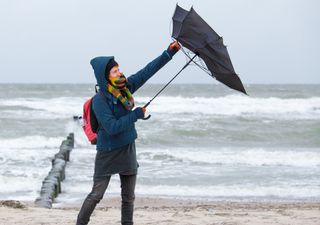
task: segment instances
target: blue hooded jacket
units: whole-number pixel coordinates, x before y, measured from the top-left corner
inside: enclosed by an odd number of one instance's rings
[[[106,66],[110,60],[114,58],[113,56],[103,56],[94,58],[90,62],[94,70],[94,73],[101,92],[105,96],[104,100],[100,94],[96,94],[93,99],[93,109],[100,124],[100,127],[97,134],[97,144],[96,148],[98,151],[105,150],[111,150],[134,142],[137,137],[137,133],[134,124],[138,118],[135,112],[126,110],[120,101],[107,91],[107,81],[105,75]],[[168,62],[172,59],[172,57],[176,52],[168,50],[165,50],[161,55],[149,63],[141,70],[127,78],[127,86],[132,94],[136,91],[150,78]]]

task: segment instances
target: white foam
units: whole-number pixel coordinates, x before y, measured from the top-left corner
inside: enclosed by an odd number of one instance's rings
[[[17,139],[13,143],[9,142],[10,148],[1,145],[0,152],[0,197],[1,199],[34,200],[37,196],[37,194],[41,187],[41,183],[43,179],[48,173],[51,167],[51,160],[55,153],[59,152],[59,145],[57,140],[50,140],[46,143],[43,141],[48,139],[43,137],[39,137],[29,137]],[[61,137],[58,142],[61,142]],[[25,147],[22,146],[24,142]]]
[[[28,200],[35,200],[41,188],[42,179],[48,174],[49,168],[45,168],[41,167],[38,171],[34,167],[31,171],[25,170],[25,175],[13,176],[6,176],[0,175],[0,193],[1,199],[5,199]],[[20,170],[19,172],[21,173],[24,171]]]
[[[64,137],[29,136],[24,137],[8,139],[0,139],[0,197],[3,199],[34,200],[37,196],[37,192],[40,190],[42,181],[49,171],[51,166],[51,158],[59,151],[59,147]]]
[[[66,129],[66,133],[74,133],[75,139],[75,148],[88,148],[92,147],[91,143],[90,143],[85,134],[82,127],[81,126],[79,122],[75,121],[71,121],[67,123],[66,126],[65,131]]]

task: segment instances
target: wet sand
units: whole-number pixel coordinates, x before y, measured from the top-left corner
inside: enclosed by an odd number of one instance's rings
[[[140,197],[138,196],[135,203],[135,209],[134,218],[135,224],[142,225],[149,225],[153,224],[160,225],[187,225],[191,224],[200,225],[249,225],[272,224],[295,225],[320,225],[320,202],[234,202],[222,201],[216,202],[187,200],[171,199],[151,197]],[[37,207],[31,202],[4,201],[0,201],[0,224],[11,225],[32,225],[36,224],[43,225],[52,225],[54,224],[67,225],[75,224],[77,215],[82,203],[65,205],[57,204],[51,209],[46,209]],[[107,197],[100,202],[92,216],[89,224],[95,225],[110,224],[120,224],[120,198],[116,197]]]

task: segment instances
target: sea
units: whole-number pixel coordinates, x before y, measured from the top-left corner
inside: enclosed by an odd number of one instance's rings
[[[136,196],[149,196],[188,199],[244,201],[320,201],[320,84],[310,85],[261,85],[256,84],[245,85],[248,95],[244,95],[219,84],[171,84],[148,106],[148,112],[151,116],[150,120],[136,122],[138,137],[136,144],[139,167],[136,189]],[[0,84],[0,200],[11,200],[34,201],[39,195],[42,182],[51,168],[51,160],[58,151],[61,143],[70,132],[75,134],[75,145],[66,168],[66,178],[62,183],[62,192],[54,202],[61,204],[82,201],[91,190],[96,149],[87,140],[82,129],[80,120],[73,118],[81,115],[84,102],[94,94],[94,84]],[[146,84],[134,94],[136,106],[143,106],[162,88],[163,84]],[[120,196],[120,183],[118,175],[114,175],[111,179],[106,195]]]

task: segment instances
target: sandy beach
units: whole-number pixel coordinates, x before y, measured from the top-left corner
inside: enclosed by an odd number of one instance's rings
[[[320,203],[316,202],[231,202],[224,201],[218,202],[197,201],[170,199],[147,197],[137,197],[135,204],[135,212],[134,216],[135,224],[144,225],[150,224],[165,225],[174,225],[178,224],[185,225],[193,224],[202,225],[240,225],[244,224],[257,225],[261,224],[320,225]],[[28,225],[38,224],[45,225],[57,224],[70,225],[75,223],[80,204],[70,205],[62,207],[57,205],[50,209],[46,209],[37,207],[31,202],[5,201],[0,201],[0,224],[13,225],[17,225],[21,224]],[[120,198],[114,197],[110,197],[102,200],[94,212],[91,219],[90,224],[100,225],[105,224],[120,224]]]

